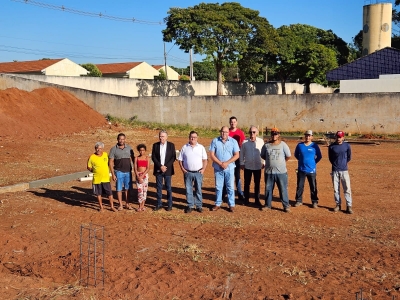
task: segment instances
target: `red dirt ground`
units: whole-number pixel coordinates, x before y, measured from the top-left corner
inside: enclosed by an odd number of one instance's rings
[[[285,215],[276,197],[272,212],[262,212],[253,207],[238,206],[234,214],[224,210],[214,212],[208,211],[214,200],[214,183],[211,163],[207,169],[203,187],[203,195],[206,210],[202,213],[184,214],[185,200],[182,176],[177,163],[173,184],[174,207],[172,211],[151,212],[155,202],[154,176],[150,176],[150,186],[146,211],[139,213],[132,211],[98,213],[95,199],[91,194],[91,183],[74,181],[21,192],[0,194],[0,246],[0,299],[342,299],[355,299],[355,293],[363,289],[364,299],[390,299],[400,296],[399,193],[400,143],[384,143],[380,145],[352,145],[353,159],[350,166],[355,214],[333,213],[333,193],[330,180],[330,165],[327,159],[327,146],[320,145],[324,158],[318,165],[319,209],[311,209],[308,190],[304,196],[304,205]],[[103,117],[69,94],[55,89],[42,89],[29,93],[13,89],[0,91],[0,163],[2,167],[0,187],[85,170],[86,161],[96,141],[103,141],[108,149],[115,143],[118,132],[123,130],[132,146],[145,142],[149,148],[157,139],[157,131],[122,128],[106,124]],[[80,225],[89,223],[105,226],[105,286],[84,288],[79,283],[79,257]],[[288,163],[289,177],[289,196],[293,205],[296,185],[295,171],[297,162],[292,158]],[[179,149],[186,141],[186,137],[179,137],[170,132],[169,139]],[[211,139],[200,137],[199,142],[208,146]],[[297,142],[288,141],[291,151]]]

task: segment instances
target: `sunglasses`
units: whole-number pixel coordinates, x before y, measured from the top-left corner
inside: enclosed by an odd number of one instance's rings
[[[279,133],[277,132],[271,132],[271,135],[279,135]]]
[[[255,134],[257,132],[255,131],[249,131],[250,134]]]

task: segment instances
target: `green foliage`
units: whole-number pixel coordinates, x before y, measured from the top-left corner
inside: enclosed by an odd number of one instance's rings
[[[159,72],[159,76],[155,77],[156,80],[167,80],[167,77],[165,71],[162,69],[160,69]]]
[[[179,79],[179,80],[184,81],[190,81],[190,77],[187,75],[181,75]]]
[[[295,58],[299,63],[299,68],[296,69],[295,72],[296,77],[300,78],[300,83],[304,83],[306,88],[306,93],[310,93],[310,86],[311,82],[320,83],[318,84],[327,85],[326,72],[335,68],[338,66],[336,54],[334,50],[327,47],[323,45],[317,44],[311,44],[301,49],[303,50],[297,52]]]
[[[86,63],[88,64],[81,64],[82,67],[89,71],[89,73],[85,76],[94,77],[102,77],[102,73],[101,72],[96,65],[95,65],[91,63]]]
[[[364,31],[360,30],[357,35],[356,35],[352,38],[353,42],[351,46],[351,47],[353,50],[354,55],[354,59],[359,58],[362,56],[362,52],[363,46],[362,47],[363,39],[363,32]]]
[[[107,120],[113,124],[120,124],[126,127],[135,128],[144,128],[152,130],[167,130],[169,135],[182,136],[188,136],[189,132],[193,130],[197,131],[201,137],[207,137],[211,138],[219,136],[219,129],[212,129],[204,127],[194,127],[189,124],[165,124],[154,122],[147,122],[139,121],[137,116],[134,116],[129,119],[117,118],[107,114],[106,116]]]
[[[398,10],[394,9],[393,10],[392,14],[392,18],[393,22],[397,25],[400,24],[400,12]],[[395,6],[400,6],[400,0],[396,0],[394,6],[397,7]]]
[[[392,18],[395,25],[397,25],[397,30],[393,30],[393,31],[397,32],[392,34],[392,47],[399,49],[400,49],[400,11],[399,11],[395,8],[394,10],[393,8],[393,13]],[[394,6],[400,6],[400,0],[396,0]]]
[[[183,68],[173,67],[175,66],[169,66],[179,74],[182,75],[188,75],[189,73],[189,67]]]
[[[274,44],[271,37],[275,34],[273,28],[266,19],[259,16],[259,12],[254,10],[242,7],[239,3],[231,2],[221,4],[215,3],[202,3],[185,9],[179,8],[172,8],[168,11],[168,15],[165,19],[166,27],[162,32],[164,41],[169,42],[173,41],[183,50],[187,52],[192,48],[196,54],[204,54],[211,58],[217,74],[217,95],[222,95],[222,72],[226,64],[233,63],[239,60],[243,54],[247,52],[252,45],[252,41],[256,38],[260,41],[263,41],[263,47],[257,47],[251,50],[255,52],[261,51],[265,53],[273,49]]]
[[[276,62],[271,59],[272,63],[271,71],[281,80],[282,86],[282,93],[286,94],[285,85],[286,81],[299,79],[302,82],[306,84],[306,90],[309,89],[309,83],[314,82],[325,82],[322,78],[325,74],[321,73],[328,71],[341,63],[346,63],[352,60],[352,53],[347,44],[330,30],[326,31],[309,25],[301,24],[294,24],[288,26],[284,25],[277,29],[279,37],[278,44],[278,53]],[[335,65],[332,60],[332,53],[334,55]]]
[[[217,75],[216,70],[214,64],[210,61],[206,59],[201,62],[197,62],[197,61],[193,63],[193,74],[196,80],[212,81],[216,81],[217,79]]]

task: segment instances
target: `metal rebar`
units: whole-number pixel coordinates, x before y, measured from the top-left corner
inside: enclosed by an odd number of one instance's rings
[[[94,231],[94,285],[97,286],[97,254],[96,249],[97,251],[96,242],[97,231],[95,228]]]
[[[98,286],[99,283],[102,283],[104,288],[105,278],[105,255],[104,251],[105,247],[105,243],[104,226],[96,225],[91,223],[88,225],[81,225],[80,236],[80,280],[82,284],[87,286],[91,285]],[[101,278],[99,277],[100,275],[98,271],[101,271]],[[83,277],[87,278],[85,283]],[[101,259],[100,266],[98,260]],[[86,270],[87,274],[83,274]]]
[[[82,247],[83,243],[82,242],[83,226],[81,224],[80,233],[80,277],[79,277],[81,282],[82,278],[82,263],[83,265],[82,257],[83,253],[82,255]]]

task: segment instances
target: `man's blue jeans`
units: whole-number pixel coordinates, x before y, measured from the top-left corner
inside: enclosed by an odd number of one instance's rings
[[[277,184],[283,207],[285,208],[289,207],[289,203],[287,187],[288,183],[288,177],[287,173],[273,174],[266,174],[265,172],[264,176],[265,182],[265,206],[269,208],[271,208],[272,204],[273,190],[276,182],[276,184]]]
[[[194,206],[197,208],[201,208],[202,206],[202,186],[203,176],[201,173],[197,172],[188,172],[184,174],[184,179],[186,191],[186,197],[188,205],[188,207],[193,208]],[[194,192],[193,190],[194,187]]]
[[[222,203],[222,196],[224,185],[226,189],[228,197],[228,203],[230,207],[234,207],[235,205],[234,181],[234,169],[226,169],[221,171],[214,169],[215,180],[216,192],[216,200],[215,205],[219,207]]]
[[[310,190],[311,199],[312,203],[318,203],[318,199],[319,200],[317,195],[318,191],[317,190],[316,173],[306,173],[299,170],[298,169],[297,178],[297,184],[295,200],[298,202],[302,203],[302,198],[304,190],[305,178],[307,178],[309,184]]]
[[[172,201],[172,196],[171,177],[173,176],[168,176],[163,173],[156,175],[156,179],[157,197],[157,205],[158,207],[162,207],[162,195],[163,181],[164,181],[167,192],[167,197],[168,207],[172,207],[173,202]]]

